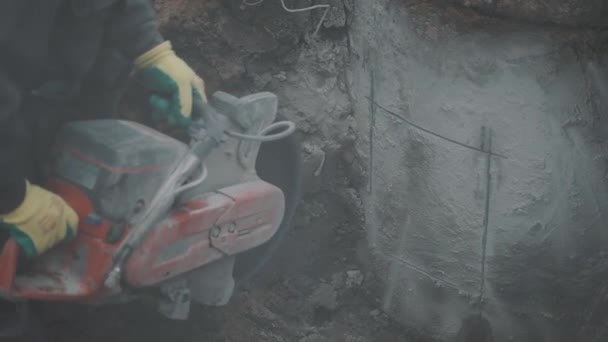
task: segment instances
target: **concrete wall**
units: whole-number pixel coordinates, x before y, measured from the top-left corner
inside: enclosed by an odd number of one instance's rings
[[[605,56],[607,40],[598,33],[510,24],[454,9],[429,5],[380,0],[357,2],[350,27],[351,66],[349,72],[349,85],[360,135],[357,150],[369,160],[369,186],[364,195],[368,245],[363,258],[384,282],[382,298],[386,311],[409,326],[421,328],[451,340],[460,332],[464,319],[480,312],[491,324],[495,341],[573,342],[590,313],[594,296],[605,283],[608,270],[608,231],[605,226],[608,212],[608,189],[606,181],[606,88],[607,62]]]
[[[532,22],[552,23],[552,24],[583,27],[608,27],[608,3],[603,0],[455,0],[455,2],[471,8],[476,8],[488,14],[520,19]]]

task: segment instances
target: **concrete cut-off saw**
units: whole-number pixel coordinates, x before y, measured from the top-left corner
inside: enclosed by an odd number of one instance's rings
[[[22,262],[18,245],[9,238],[0,248],[0,299],[16,304],[18,315],[22,315],[27,302],[73,302],[96,305],[119,303],[144,297],[152,298],[158,310],[170,319],[188,319],[191,303],[214,306],[226,305],[239,279],[248,277],[266,262],[284,235],[293,216],[300,188],[299,146],[293,134],[295,126],[292,122],[277,120],[278,99],[273,93],[263,92],[239,98],[217,91],[207,103],[196,103],[193,119],[187,130],[189,142],[182,141],[134,121],[107,119],[70,122],[63,126],[53,149],[52,177],[45,186],[65,199],[79,215],[80,224],[76,238],[34,259]],[[6,331],[19,332],[13,325]]]

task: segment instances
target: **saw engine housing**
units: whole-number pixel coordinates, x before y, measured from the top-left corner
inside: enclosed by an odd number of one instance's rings
[[[204,297],[192,285],[206,281],[214,265],[225,264],[224,276],[232,271],[233,262],[225,262],[240,253],[259,246],[271,238],[281,223],[285,208],[285,199],[281,189],[260,179],[255,172],[255,158],[260,146],[260,141],[235,139],[224,134],[232,130],[247,136],[258,134],[275,120],[277,105],[277,97],[269,93],[259,93],[239,99],[224,93],[217,93],[213,98],[220,114],[201,122],[189,145],[135,122],[116,120],[99,120],[70,123],[62,129],[55,149],[54,176],[46,186],[64,198],[79,214],[80,224],[76,238],[21,266],[17,266],[18,248],[13,240],[8,240],[0,254],[0,297],[15,300],[27,299],[102,302],[106,299],[133,295],[151,288],[193,291],[193,298]],[[225,303],[224,298],[214,302]]]

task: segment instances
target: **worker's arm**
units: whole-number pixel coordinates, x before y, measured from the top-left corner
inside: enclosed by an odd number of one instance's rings
[[[8,76],[0,64],[0,213],[6,213],[12,211],[20,205],[25,196],[24,166],[25,162],[23,158],[24,150],[28,137],[28,133],[24,124],[17,115],[18,110],[21,102],[21,93],[16,85]]]
[[[169,41],[165,41],[159,31],[158,23],[150,1],[146,0],[126,0],[115,17],[111,19],[110,29],[112,38],[127,57],[133,60],[143,85],[152,93],[149,100],[152,109],[151,114],[154,119],[167,120],[169,124],[184,124],[188,122],[192,111],[192,105],[193,99],[206,100],[204,82],[183,60],[176,55]]]
[[[27,147],[29,142],[28,130],[24,123],[18,115],[21,99],[21,91],[4,71],[0,64],[0,230],[8,231],[20,246],[25,255],[34,256],[44,252],[65,239],[74,235],[78,225],[78,218],[75,212],[58,196],[38,186],[28,183],[25,178],[25,165],[29,156]]]
[[[11,211],[17,207],[23,199],[25,194],[25,184],[23,180],[23,162],[20,157],[20,153],[16,147],[26,136],[23,127],[16,114],[21,102],[21,94],[17,86],[9,77],[4,67],[0,64],[0,213]],[[24,12],[27,1],[12,0],[14,1],[0,1],[0,51],[2,42],[6,41]]]
[[[163,42],[164,40],[159,30],[159,24],[152,6],[151,0],[125,0],[118,3],[117,9],[113,12],[107,26],[109,31],[108,37],[112,45],[116,47],[127,57],[133,61],[139,56]]]

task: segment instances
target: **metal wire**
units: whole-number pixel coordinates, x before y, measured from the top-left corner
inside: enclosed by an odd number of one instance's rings
[[[313,34],[316,35],[320,29],[331,7],[329,4],[321,4],[313,5],[308,7],[300,8],[290,8],[286,5],[285,0],[280,0],[281,5],[283,9],[287,12],[292,13],[296,13],[309,11],[317,9],[324,8],[325,10]],[[255,6],[261,4],[266,0],[259,0],[256,2],[251,3],[243,0],[242,3],[249,6]]]

